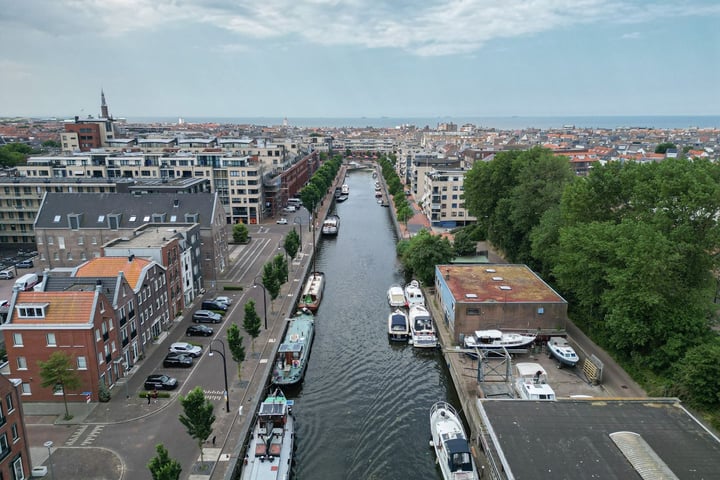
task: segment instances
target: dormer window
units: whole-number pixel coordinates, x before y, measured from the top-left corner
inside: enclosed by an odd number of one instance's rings
[[[30,303],[28,304],[20,304],[16,305],[17,314],[19,318],[45,318],[46,314],[44,313],[49,305],[48,303]]]
[[[112,215],[108,215],[108,219],[109,227],[112,230],[118,230],[121,216],[121,214],[110,214]]]
[[[196,213],[192,214],[185,214],[185,222],[190,223],[197,223],[199,215]]]
[[[166,214],[164,213],[155,213],[151,216],[153,217],[153,222],[156,223],[165,223]]]
[[[80,227],[80,214],[71,214],[69,215],[68,216],[69,226],[71,230],[78,230]]]

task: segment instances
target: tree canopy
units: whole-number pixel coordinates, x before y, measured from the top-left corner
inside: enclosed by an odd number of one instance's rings
[[[65,418],[68,419],[72,418],[68,410],[67,397],[67,391],[78,389],[81,385],[81,380],[77,371],[73,367],[73,361],[71,357],[65,353],[60,351],[56,351],[51,354],[47,361],[37,361],[40,368],[40,375],[42,379],[41,386],[46,388],[51,387],[55,390],[61,390],[65,408]]]
[[[156,449],[157,455],[151,459],[148,465],[148,469],[150,470],[153,480],[178,480],[182,470],[180,463],[176,460],[170,457],[168,451],[163,444],[157,444]]]
[[[180,415],[179,420],[186,428],[188,434],[197,441],[201,454],[201,463],[204,463],[202,448],[203,442],[207,440],[212,431],[212,426],[216,418],[214,414],[214,406],[209,400],[205,398],[202,387],[198,386],[189,392],[186,397],[180,396],[180,402],[183,408],[184,413]]]

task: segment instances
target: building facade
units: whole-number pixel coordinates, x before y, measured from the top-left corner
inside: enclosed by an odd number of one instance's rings
[[[32,468],[28,438],[26,432],[21,398],[19,390],[22,381],[16,379],[12,379],[0,374],[0,479],[28,479]]]

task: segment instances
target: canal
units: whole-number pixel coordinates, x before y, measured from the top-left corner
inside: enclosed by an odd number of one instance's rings
[[[294,478],[302,480],[315,479],[395,479],[413,476],[414,480],[442,478],[430,445],[429,409],[434,402],[445,399],[458,406],[453,386],[441,354],[437,351],[419,351],[408,345],[390,344],[387,339],[387,316],[390,310],[385,296],[390,284],[403,282],[395,252],[396,236],[388,209],[380,206],[374,196],[374,180],[368,170],[350,172],[347,180],[350,190],[349,200],[335,205],[335,213],[342,218],[338,237],[322,238],[317,246],[316,269],[325,272],[326,284],[324,298],[316,316],[316,335],[304,384],[296,391],[287,393],[297,401],[294,410],[297,423]]]

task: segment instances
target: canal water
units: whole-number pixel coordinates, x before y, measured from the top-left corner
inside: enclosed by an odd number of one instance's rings
[[[350,188],[349,200],[335,205],[335,212],[341,219],[339,234],[334,238],[322,238],[317,245],[316,269],[325,272],[326,286],[323,300],[316,316],[316,334],[304,383],[297,391],[287,393],[295,399],[296,437],[294,478],[301,480],[316,479],[401,479],[412,475],[414,480],[442,478],[430,445],[429,409],[435,401],[445,400],[458,405],[448,371],[439,351],[420,351],[409,345],[391,344],[387,338],[387,316],[390,311],[386,298],[387,288],[394,283],[403,284],[395,252],[396,236],[388,210],[379,205],[374,196],[374,181],[369,170],[351,172],[346,181]]]

